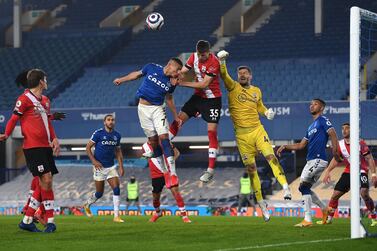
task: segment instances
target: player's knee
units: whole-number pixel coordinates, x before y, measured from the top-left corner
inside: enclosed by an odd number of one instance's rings
[[[40,184],[43,189],[48,190],[52,189],[52,181],[53,181],[51,173],[47,173],[43,175],[40,178]]]
[[[268,162],[272,161],[277,162],[278,161],[275,155],[271,154],[269,155],[268,155],[265,157]]]
[[[256,165],[254,164],[250,164],[246,165],[247,172],[250,174],[251,174],[257,171]]]
[[[311,187],[308,183],[302,182],[304,183],[300,183],[299,190],[302,193],[300,194],[306,195],[311,194]]]
[[[103,196],[103,192],[95,192],[95,197],[98,199],[102,197]]]
[[[119,196],[120,194],[120,188],[119,187],[115,187],[114,189],[113,187],[113,195]]]

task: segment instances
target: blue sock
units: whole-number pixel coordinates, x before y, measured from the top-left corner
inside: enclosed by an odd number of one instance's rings
[[[95,192],[95,197],[98,199],[102,197],[103,196],[103,192]]]
[[[162,156],[162,149],[160,145],[158,143],[157,145],[153,150],[153,155],[155,158],[158,157]]]
[[[169,139],[164,139],[160,141],[162,142],[161,143],[165,157],[167,158],[173,156],[174,156],[174,152]]]
[[[120,188],[119,187],[115,187],[113,190],[113,194],[117,196],[121,195],[120,194]]]

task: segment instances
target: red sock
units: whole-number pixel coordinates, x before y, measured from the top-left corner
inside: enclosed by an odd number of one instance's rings
[[[27,201],[22,210],[23,213],[25,214],[28,208],[30,203],[30,199],[36,188],[37,187],[39,186],[39,177],[37,176],[32,179],[32,180],[30,189]]]
[[[329,203],[329,207],[333,209],[334,210],[330,210],[329,215],[329,216],[333,217],[338,206],[338,200],[333,200],[331,199]]]
[[[183,199],[180,193],[178,192],[176,193],[173,194],[173,195],[176,201],[178,207],[181,208],[185,207],[185,204]]]
[[[54,223],[54,194],[52,189],[48,190],[41,189],[41,193],[42,201],[45,211],[45,216],[47,219],[47,223]]]
[[[209,148],[208,152],[209,156],[209,163],[208,167],[212,169],[216,168],[215,167],[216,158],[217,154],[218,144],[217,131],[208,131],[209,144]]]
[[[178,123],[175,119],[171,124],[169,129],[169,133],[171,137],[169,138],[173,138],[178,134],[179,128]]]
[[[41,199],[41,191],[40,186],[37,186],[34,191],[31,197],[30,196],[30,201],[26,211],[25,214],[25,216],[32,217],[34,216],[35,212],[40,206],[42,200]]]

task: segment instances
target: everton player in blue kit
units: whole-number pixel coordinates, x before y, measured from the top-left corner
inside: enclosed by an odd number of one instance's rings
[[[165,99],[168,106],[173,113],[174,119],[178,118],[172,95],[175,89],[177,82],[177,78],[183,65],[180,59],[176,58],[171,58],[165,67],[151,63],[146,65],[140,70],[132,72],[125,76],[114,80],[114,85],[121,85],[122,83],[138,79],[144,77],[143,81],[137,91],[137,97],[139,98],[138,113],[141,126],[151,145],[153,150],[153,156],[145,156],[156,158],[164,169],[165,183],[170,187],[178,185],[178,179],[175,168],[174,152],[169,139],[169,125],[165,110]]]
[[[95,131],[87,144],[86,149],[88,155],[93,165],[93,170],[94,174],[93,177],[95,182],[96,190],[87,201],[84,206],[85,212],[88,217],[92,216],[90,206],[103,196],[105,179],[107,180],[113,191],[114,217],[114,222],[125,222],[119,217],[120,195],[120,187],[119,176],[124,176],[123,157],[120,146],[121,135],[116,131],[114,130],[115,122],[115,118],[110,113],[104,117],[104,127]],[[114,162],[115,157],[117,159],[119,167],[119,174],[118,174],[116,166]],[[91,147],[95,147],[94,155]]]
[[[279,157],[284,149],[291,150],[297,150],[304,149],[308,144],[307,159],[307,163],[301,173],[299,190],[303,197],[305,216],[304,221],[294,226],[301,227],[308,227],[312,225],[311,212],[311,206],[312,202],[318,205],[322,210],[324,219],[327,219],[327,213],[326,206],[311,189],[312,185],[318,180],[328,163],[326,153],[326,145],[330,136],[332,147],[332,153],[334,157],[338,162],[341,161],[338,151],[337,152],[338,142],[336,132],[329,120],[324,116],[322,114],[326,105],[324,101],[320,99],[313,99],[310,105],[310,112],[312,115],[314,121],[308,128],[306,135],[299,143],[288,145],[284,145],[279,148],[277,152]]]

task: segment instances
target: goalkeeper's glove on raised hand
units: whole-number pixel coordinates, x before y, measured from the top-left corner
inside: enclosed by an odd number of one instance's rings
[[[270,109],[266,110],[265,115],[268,120],[273,120],[275,115],[275,113],[272,108],[268,108]]]
[[[221,50],[221,51],[217,53],[217,56],[221,64],[225,63],[226,58],[230,55],[229,54],[227,51],[223,50]]]

